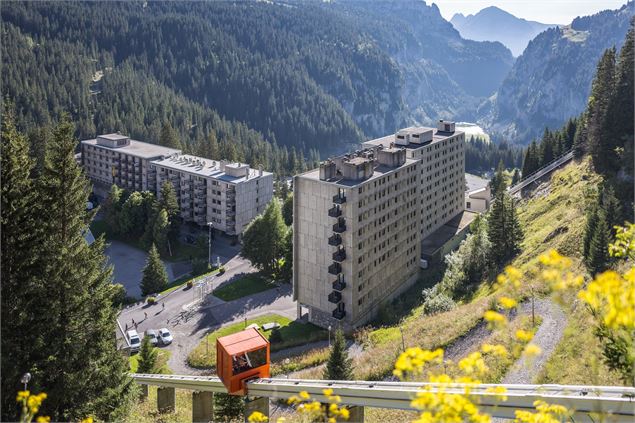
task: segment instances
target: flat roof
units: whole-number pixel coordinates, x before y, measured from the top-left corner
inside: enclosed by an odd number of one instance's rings
[[[172,155],[180,152],[180,150],[157,145],[135,140],[130,139],[130,143],[128,145],[116,147],[110,147],[98,144],[96,139],[92,139],[82,140],[81,143],[97,147],[106,150],[119,152],[130,155],[146,159]],[[98,137],[107,137],[101,135]],[[120,135],[116,134],[109,134],[112,135]],[[124,135],[123,138],[127,138]]]
[[[130,137],[117,133],[112,133],[110,134],[98,135],[98,138],[102,138],[112,140],[116,140],[127,139]]]
[[[403,168],[413,164],[417,162],[417,160],[411,159],[406,159],[402,165],[397,167],[393,167],[381,164],[374,167],[373,175],[367,179],[361,180],[352,180],[341,177],[338,179],[334,178],[329,180],[321,180],[319,177],[320,172],[318,168],[306,172],[295,176],[313,180],[329,184],[333,184],[345,187],[355,187],[389,174],[396,172]]]
[[[418,149],[447,139],[459,134],[463,134],[463,131],[458,130],[451,132],[440,131],[435,128],[419,126],[412,126],[398,130],[397,132],[419,133],[431,130],[433,131],[433,137],[432,141],[424,144],[410,143],[406,145],[398,144],[394,145],[398,147],[404,147],[410,149]],[[390,147],[391,143],[395,142],[395,134],[391,134],[386,136],[366,141],[362,144],[377,146],[381,145],[384,147]]]
[[[266,347],[268,342],[264,336],[255,328],[250,328],[239,332],[218,338],[217,341],[225,350],[229,354],[233,356],[234,355],[250,351],[259,348]]]
[[[259,170],[249,168],[249,177],[243,176],[236,177],[228,174],[221,170],[221,162],[190,155],[183,154],[180,154],[153,161],[151,163],[159,166],[207,178],[211,178],[234,184],[242,182],[259,177]],[[237,169],[242,163],[227,163],[226,166]],[[272,173],[263,171],[263,176],[273,175]]]
[[[465,173],[466,187],[466,192],[471,192],[486,188],[490,181],[489,180],[470,173]]]
[[[479,213],[464,210],[422,240],[421,247],[422,256],[427,257],[431,257],[450,240],[455,236],[465,230],[474,220]]]

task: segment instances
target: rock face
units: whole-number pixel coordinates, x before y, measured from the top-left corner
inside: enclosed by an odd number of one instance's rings
[[[465,16],[459,13],[455,14],[450,21],[459,32],[463,38],[479,41],[498,41],[510,49],[513,55],[517,57],[524,51],[528,43],[540,33],[549,28],[558,26],[554,24],[548,24],[522,19],[494,6],[483,9],[474,15]]]
[[[523,53],[517,60],[495,95],[479,107],[479,123],[490,131],[501,133],[513,142],[527,143],[540,134],[546,126],[553,128],[559,127],[569,118],[580,114],[585,108],[596,66],[604,50],[613,46],[619,49],[623,42],[634,12],[634,3],[631,1],[618,10],[607,10],[591,16],[577,18],[568,26],[548,29],[531,41]]]

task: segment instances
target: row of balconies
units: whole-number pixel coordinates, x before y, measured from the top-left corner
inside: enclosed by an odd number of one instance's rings
[[[333,197],[333,207],[328,210],[328,216],[338,220],[332,227],[334,234],[328,238],[328,244],[338,248],[332,255],[333,262],[328,268],[328,273],[337,276],[336,280],[332,282],[333,291],[328,296],[328,301],[338,306],[333,310],[332,315],[336,319],[340,320],[344,318],[345,314],[342,292],[346,285],[343,278],[342,271],[342,267],[341,263],[346,259],[346,252],[342,245],[343,240],[341,234],[346,231],[346,222],[343,216],[341,205],[346,202],[346,196],[341,192]]]

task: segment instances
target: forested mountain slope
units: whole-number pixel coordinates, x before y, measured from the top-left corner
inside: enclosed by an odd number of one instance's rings
[[[491,131],[502,132],[508,139],[523,143],[527,143],[540,134],[545,127],[556,128],[562,126],[570,117],[577,116],[586,106],[596,65],[605,49],[615,46],[620,48],[629,27],[629,23],[635,12],[635,4],[631,1],[618,10],[608,10],[589,16],[576,18],[569,26],[549,29],[543,32],[530,42],[523,54],[518,58],[510,72],[495,95],[480,109],[481,123]]]
[[[438,117],[463,117],[485,96],[491,94],[512,65],[511,53],[500,44],[465,41],[440,15],[437,7],[412,0],[393,3],[337,2],[327,4],[291,1],[287,2],[4,2],[1,9],[3,26],[2,73],[3,95],[15,100],[20,125],[46,124],[65,110],[70,112],[81,137],[118,130],[156,143],[158,130],[166,121],[175,127],[189,151],[210,150],[207,141],[211,132],[219,140],[233,145],[237,159],[264,164],[271,169],[292,168],[293,154],[311,156],[344,150],[366,137],[383,135],[417,120],[425,124]]]

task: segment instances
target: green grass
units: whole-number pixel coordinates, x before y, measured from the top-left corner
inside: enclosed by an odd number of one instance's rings
[[[200,275],[195,276],[187,275],[177,279],[169,283],[165,289],[158,294],[163,296],[173,291],[177,290],[177,289],[186,285],[188,281],[197,282],[195,281],[204,277],[215,274],[219,272],[219,269],[215,269],[211,271]]]
[[[257,318],[249,319],[245,322],[236,323],[219,329],[207,335],[190,353],[187,360],[190,366],[197,368],[211,368],[215,367],[216,361],[216,342],[217,338],[232,334],[241,331],[247,326],[255,323],[261,326],[266,323],[273,322],[277,322],[280,326],[280,332],[283,341],[272,345],[271,350],[278,350],[324,339],[328,336],[326,331],[312,324],[303,324],[275,314],[268,314]],[[269,338],[271,331],[261,331],[266,338]]]
[[[226,284],[214,290],[213,295],[225,301],[231,301],[250,295],[274,288],[276,285],[268,281],[263,277],[258,274],[250,274],[235,281]]]
[[[158,349],[157,364],[157,368],[160,368],[159,373],[164,374],[173,374],[167,363],[171,355],[171,351],[164,349]],[[138,360],[139,354],[134,354],[129,357],[130,373],[136,373],[138,366]]]

